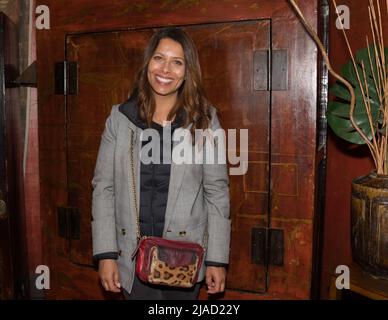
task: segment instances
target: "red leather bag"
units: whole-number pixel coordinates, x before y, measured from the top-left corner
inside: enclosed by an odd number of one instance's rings
[[[137,249],[133,254],[133,258],[137,254],[136,265],[136,274],[142,281],[154,284],[188,288],[192,287],[197,281],[199,273],[203,260],[205,250],[201,245],[191,242],[170,240],[158,237],[144,237],[140,239]]]

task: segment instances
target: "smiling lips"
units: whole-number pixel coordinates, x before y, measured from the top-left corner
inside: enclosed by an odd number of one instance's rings
[[[155,76],[157,81],[162,84],[169,84],[173,82],[173,79],[166,78],[159,76]]]

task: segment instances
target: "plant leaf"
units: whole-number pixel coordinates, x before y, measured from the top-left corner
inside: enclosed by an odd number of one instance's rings
[[[334,85],[330,87],[330,93],[334,95],[337,99],[329,102],[326,114],[329,125],[336,135],[349,142],[359,144],[364,144],[366,143],[355,129],[350,121],[350,92],[343,83],[337,81]],[[376,131],[381,131],[382,115],[379,111],[379,100],[376,87],[372,75],[367,48],[363,48],[355,53],[356,66],[359,73],[365,95],[366,91],[361,62],[363,62],[365,70],[366,80],[369,96],[365,98],[370,102],[372,121]],[[341,74],[354,88],[356,102],[353,117],[356,123],[369,140],[373,138],[368,117],[366,110],[363,96],[352,61],[350,60],[341,67]],[[377,68],[375,64],[375,56],[373,46],[370,47],[371,54],[371,58],[375,74],[377,74]],[[385,54],[388,62],[388,48],[385,48]]]

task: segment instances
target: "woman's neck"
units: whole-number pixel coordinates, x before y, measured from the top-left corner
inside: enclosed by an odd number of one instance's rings
[[[175,96],[159,96],[155,95],[155,111],[153,117],[153,121],[162,125],[163,121],[167,121],[168,114],[169,114],[171,110],[174,106],[176,102],[177,97]]]

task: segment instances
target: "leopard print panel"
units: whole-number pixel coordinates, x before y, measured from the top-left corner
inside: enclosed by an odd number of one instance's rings
[[[151,249],[152,253],[150,267],[150,272],[148,278],[149,283],[178,287],[191,288],[193,285],[192,281],[197,271],[198,257],[194,263],[186,266],[172,267],[168,266],[165,262],[158,259],[158,253],[156,248]]]

